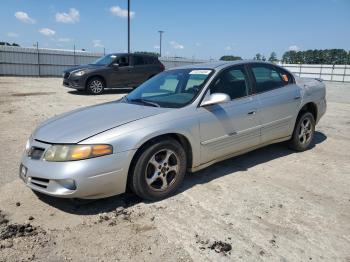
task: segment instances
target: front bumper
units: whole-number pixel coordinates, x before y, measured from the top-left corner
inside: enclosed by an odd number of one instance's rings
[[[67,76],[69,77],[64,77],[63,80],[63,86],[70,88],[72,88],[80,90],[84,90],[85,88],[85,78],[83,77],[75,77],[71,75]]]
[[[106,197],[119,194],[125,192],[129,165],[131,161],[134,151],[128,151],[95,158],[77,161],[61,162],[49,162],[42,159],[45,152],[50,145],[48,144],[32,140],[31,146],[45,149],[42,157],[38,160],[30,158],[26,153],[23,154],[21,163],[20,176],[27,186],[34,190],[48,195],[65,198],[80,198],[93,199]],[[73,187],[70,181],[75,182]]]

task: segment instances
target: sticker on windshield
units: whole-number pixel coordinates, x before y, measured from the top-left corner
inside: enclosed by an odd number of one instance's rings
[[[188,74],[194,74],[209,75],[211,72],[211,70],[193,70]]]

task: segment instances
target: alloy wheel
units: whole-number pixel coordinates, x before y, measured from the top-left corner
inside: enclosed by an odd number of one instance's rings
[[[307,144],[310,140],[312,136],[312,126],[311,122],[309,118],[306,118],[301,122],[299,131],[298,136],[299,140],[301,144]]]
[[[91,91],[96,94],[101,92],[103,88],[103,83],[99,80],[95,80],[91,82],[89,88],[90,86]]]
[[[163,150],[159,151],[152,156],[148,162],[145,173],[147,185],[149,186],[151,190],[158,191],[165,191],[176,181],[179,171],[179,159],[175,152],[168,149]]]

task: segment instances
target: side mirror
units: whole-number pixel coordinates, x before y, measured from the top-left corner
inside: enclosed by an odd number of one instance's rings
[[[230,96],[224,93],[213,93],[206,99],[202,102],[201,106],[207,106],[217,104],[230,102],[231,100]]]

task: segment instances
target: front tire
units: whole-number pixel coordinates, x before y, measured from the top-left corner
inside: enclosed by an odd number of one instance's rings
[[[152,144],[147,148],[145,148],[139,156],[133,169],[131,175],[131,187],[136,195],[144,199],[154,201],[163,199],[173,194],[178,189],[182,182],[186,172],[186,154],[180,143],[173,139],[166,139]]]
[[[88,80],[90,81],[87,82],[87,86],[86,88],[88,92],[89,93],[93,95],[98,95],[103,93],[105,86],[105,84],[102,78],[98,77],[94,77]]]
[[[299,152],[307,150],[310,146],[312,142],[314,136],[315,126],[315,120],[313,116],[310,112],[306,112],[298,116],[291,140],[289,142],[289,147],[294,150],[299,151]]]

